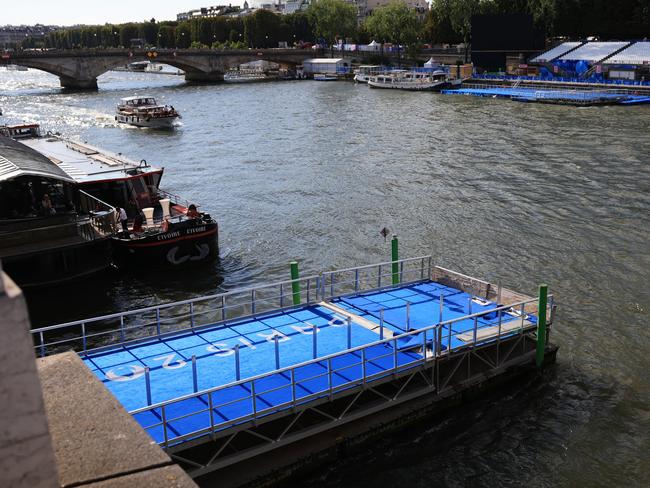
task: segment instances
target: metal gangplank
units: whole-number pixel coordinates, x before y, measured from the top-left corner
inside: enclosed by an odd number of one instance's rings
[[[318,275],[32,330],[36,351],[42,356],[71,346],[152,437],[195,477],[426,395],[441,395],[453,388],[497,374],[514,363],[528,361],[534,355],[538,300],[474,278],[433,265],[430,255],[368,266],[323,272]],[[552,322],[554,308],[552,296],[548,308]]]

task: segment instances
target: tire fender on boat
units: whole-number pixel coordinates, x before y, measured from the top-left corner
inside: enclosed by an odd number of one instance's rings
[[[188,261],[198,261],[203,259],[207,257],[210,252],[210,246],[205,243],[200,244],[196,244],[195,247],[200,253],[197,255],[186,255],[178,257],[177,256],[179,249],[178,245],[174,247],[168,251],[166,256],[167,260],[170,264],[177,265],[182,264]]]

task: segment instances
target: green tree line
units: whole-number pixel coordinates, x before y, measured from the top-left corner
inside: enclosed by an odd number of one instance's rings
[[[276,47],[281,40],[291,45],[301,42],[314,42],[322,38],[327,44],[335,44],[340,38],[352,43],[368,43],[371,39],[403,45],[410,49],[425,43],[471,43],[471,16],[479,14],[530,14],[539,28],[543,29],[547,37],[560,36],[579,38],[598,36],[603,39],[638,39],[650,37],[650,0],[432,0],[430,9],[423,18],[397,0],[376,9],[359,25],[356,7],[342,0],[314,0],[306,12],[298,12],[288,15],[279,15],[260,9],[250,16],[202,18],[181,22],[157,22],[153,19],[147,22],[113,25],[72,27],[50,33],[45,39],[43,47],[62,48],[102,48],[129,47],[132,39],[144,39],[148,45],[163,48],[216,47],[262,48]],[[27,39],[23,47],[39,47],[34,40]]]

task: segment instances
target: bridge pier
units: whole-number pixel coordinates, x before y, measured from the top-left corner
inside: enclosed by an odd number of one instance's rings
[[[60,83],[62,88],[73,90],[98,90],[97,78],[83,79],[78,79],[71,77],[60,75]]]
[[[186,71],[184,76],[186,81],[189,82],[203,83],[208,82],[224,82],[224,72],[210,72],[190,71]]]

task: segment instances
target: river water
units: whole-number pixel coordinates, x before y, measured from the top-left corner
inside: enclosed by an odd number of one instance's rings
[[[221,260],[206,267],[174,274],[135,269],[126,274],[108,273],[79,284],[27,295],[34,324],[44,325],[287,278],[289,261],[297,258],[304,273],[388,260],[390,249],[378,232],[385,226],[400,236],[401,257],[432,254],[437,264],[533,294],[540,282],[548,283],[560,306],[551,339],[560,346],[557,365],[542,378],[476,401],[438,419],[434,418],[381,440],[298,481],[305,486],[452,486],[646,486],[650,477],[650,336],[648,325],[650,314],[650,107],[574,108],[442,95],[371,90],[362,85],[303,81],[249,85],[187,86],[181,77],[149,74],[109,73],[101,77],[99,92],[66,93],[59,90],[57,77],[33,70],[26,72],[0,72],[0,105],[8,122],[37,121],[44,127],[166,168],[161,187],[202,204],[220,223]],[[175,132],[161,133],[115,126],[112,113],[120,97],[146,93],[174,106],[183,114],[182,125]]]

